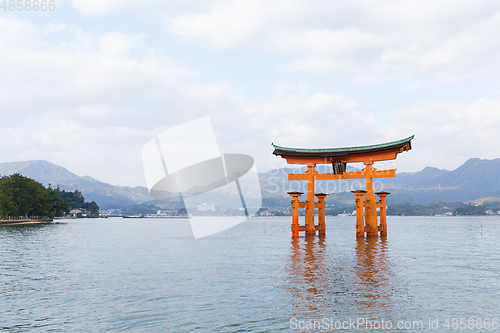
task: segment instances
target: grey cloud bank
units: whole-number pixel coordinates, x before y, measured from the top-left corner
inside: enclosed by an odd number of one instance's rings
[[[404,1],[368,3],[360,1],[344,2],[319,1],[313,6],[307,1],[278,1],[270,5],[263,1],[182,2],[142,1],[74,1],[57,1],[57,10],[50,13],[0,11],[0,58],[1,162],[44,159],[112,184],[133,186],[146,185],[141,163],[141,149],[150,138],[174,126],[209,115],[222,154],[241,153],[255,157],[259,171],[267,171],[277,163],[269,143],[306,147],[338,147],[380,143],[415,134],[414,151],[396,161],[399,171],[415,171],[429,165],[453,170],[471,157],[497,158],[499,141],[496,131],[500,124],[500,101],[498,97],[499,41],[494,35],[500,24],[500,5],[483,1],[472,3],[465,1],[441,2]]]

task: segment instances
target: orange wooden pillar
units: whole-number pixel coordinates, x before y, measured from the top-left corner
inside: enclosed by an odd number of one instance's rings
[[[364,215],[365,217],[364,208],[364,199],[363,197],[367,191],[361,190],[355,190],[357,191],[352,191],[356,196],[356,237],[364,237],[365,235],[365,227],[364,229],[365,222]]]
[[[315,169],[316,164],[308,163],[307,165],[308,169],[307,174],[308,185],[307,190],[306,207],[305,218],[306,232],[306,236],[311,235],[315,235],[315,231],[314,214],[315,203],[314,192]]]
[[[325,199],[328,195],[329,194],[322,193],[318,193],[314,195],[318,198],[317,208],[318,206],[318,234],[320,235],[324,235],[326,234],[325,213]]]
[[[364,163],[366,168],[365,171],[365,191],[368,191],[365,195],[365,213],[366,221],[365,219],[366,229],[366,236],[378,236],[378,228],[376,204],[375,196],[373,191],[372,178],[372,173],[373,169],[372,166],[373,162],[369,161]]]
[[[379,204],[380,206],[380,235],[382,236],[386,236],[387,234],[387,230],[386,209],[386,197],[391,193],[382,191],[382,192],[375,193],[379,196],[380,200]]]
[[[304,193],[295,191],[293,192],[288,192],[288,193],[292,198],[291,204],[292,210],[292,223],[291,227],[292,233],[292,237],[299,237],[299,201],[298,197],[302,195]]]

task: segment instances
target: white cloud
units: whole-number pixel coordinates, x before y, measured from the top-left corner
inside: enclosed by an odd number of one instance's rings
[[[190,13],[178,16],[172,19],[168,26],[169,30],[184,37],[201,40],[206,40],[218,47],[232,47],[236,45],[244,45],[249,42],[253,42],[255,39],[262,38],[262,33],[271,25],[279,25],[282,20],[289,20],[290,16],[295,16],[297,7],[296,3],[288,1],[267,1],[242,0],[238,1],[214,2],[213,6],[209,12],[197,13]]]
[[[78,27],[68,22],[50,21],[37,25],[12,19],[0,18],[0,29],[6,33],[0,38],[0,107],[2,114],[0,141],[5,148],[0,155],[2,161],[43,158],[62,165],[79,174],[87,174],[111,183],[135,185],[143,183],[140,159],[142,145],[155,135],[168,128],[206,115],[210,115],[222,152],[246,153],[256,157],[265,168],[273,158],[271,143],[302,147],[336,147],[372,144],[399,139],[415,133],[414,150],[398,157],[397,165],[400,170],[414,171],[430,164],[453,169],[470,157],[492,158],[497,156],[496,130],[500,124],[500,101],[477,97],[473,103],[423,101],[415,106],[413,100],[407,102],[408,107],[394,112],[392,124],[374,113],[369,105],[377,103],[362,97],[355,91],[357,82],[402,82],[400,90],[416,90],[471,78],[497,78],[500,44],[495,35],[500,27],[497,5],[485,2],[447,1],[437,3],[428,1],[357,1],[341,2],[319,1],[314,4],[304,1],[256,1],[178,2],[87,1],[73,0],[73,5],[86,16],[104,16],[122,11],[162,20],[168,31],[165,37],[171,43],[172,34],[191,45],[177,54],[168,47],[182,48],[183,42],[156,46],[157,36],[150,37],[140,29],[103,31]],[[231,73],[222,65],[215,69],[217,79],[209,73],[197,72],[203,61],[212,67],[211,56],[240,60],[237,53],[250,50],[268,54],[270,58],[249,63],[247,72],[272,58],[272,65],[284,70],[312,73],[299,79],[287,73],[273,73],[262,78],[276,91],[251,97],[245,94],[235,95],[230,76],[243,76],[245,84],[252,85],[251,78],[246,83],[245,72]],[[306,83],[296,83],[307,78],[313,87],[318,77],[355,83],[341,92],[328,90],[330,86],[314,90]],[[203,54],[207,44],[213,53]]]
[[[292,58],[282,64],[283,68],[290,70],[354,75],[353,79],[363,81],[381,81],[402,71],[438,76],[444,81],[454,81],[474,77],[493,77],[498,75],[499,58],[494,56],[500,49],[500,43],[494,34],[500,29],[498,14],[500,5],[485,1],[476,2],[460,1],[390,1],[370,2],[362,1],[338,2],[320,1],[313,4],[305,1],[285,1],[271,2],[255,0],[251,1],[229,1],[213,2],[211,7],[197,12],[188,12],[168,19],[168,26],[170,31],[184,38],[222,49],[256,49],[280,53]]]
[[[235,101],[235,110],[231,112],[226,110],[212,117],[221,151],[225,153],[244,153],[252,156],[257,159],[259,170],[266,171],[277,164],[276,158],[272,153],[272,142],[278,145],[296,147],[310,148],[319,147],[337,147],[370,144],[378,138],[376,118],[371,115],[364,113],[356,101],[350,100],[338,94],[310,93],[306,86],[284,83],[277,86],[275,93],[268,102],[260,102],[245,100]],[[357,132],[363,135],[352,135]]]
[[[100,53],[106,56],[115,57],[123,57],[129,55],[129,51],[137,45],[145,36],[141,34],[130,36],[117,32],[107,32],[100,38],[99,43]]]
[[[298,32],[290,31],[286,33],[276,36],[275,43],[279,51],[290,53],[302,52],[306,51],[312,54],[336,57],[346,57],[356,55],[356,53],[362,52],[368,55],[370,50],[376,48],[381,48],[394,42],[395,36],[387,35],[380,35],[367,31],[356,28],[349,28],[338,30],[306,30]]]
[[[73,5],[83,14],[100,16],[122,10],[162,20],[168,31],[186,40],[222,50],[256,50],[267,53],[271,52],[285,56],[278,65],[283,70],[313,73],[327,73],[335,75],[349,75],[350,80],[371,83],[395,79],[401,72],[438,78],[441,82],[454,82],[474,77],[493,78],[498,76],[500,43],[494,34],[500,29],[500,4],[485,0],[472,2],[464,0],[446,1],[417,0],[405,1],[372,1],[356,0],[345,2],[317,1],[313,3],[303,0],[294,1],[234,0],[210,1],[169,1],[147,0],[142,2],[110,0],[72,0]],[[408,90],[413,84],[404,84]]]
[[[499,157],[500,138],[497,133],[500,126],[500,101],[482,98],[468,105],[454,102],[438,103],[427,103],[414,107],[396,111],[393,115],[396,119],[394,124],[385,128],[381,128],[380,132],[393,137],[405,137],[411,134],[416,135],[413,144],[414,149],[403,157],[404,163],[400,163],[400,168],[409,171],[416,171],[428,166],[432,166],[453,170],[470,158],[474,157],[490,159]]]
[[[94,121],[114,120],[120,122],[130,121],[131,114],[140,107],[143,114],[153,117],[161,116],[166,108],[174,109],[182,108],[189,111],[181,115],[188,116],[191,112],[190,107],[198,105],[197,99],[219,97],[228,91],[228,85],[220,82],[211,82],[205,85],[196,81],[200,75],[183,64],[162,55],[161,51],[145,46],[143,42],[145,38],[144,34],[128,35],[117,32],[110,32],[99,35],[90,34],[79,29],[73,32],[75,37],[72,43],[59,42],[50,43],[44,39],[37,27],[31,24],[12,20],[0,19],[0,26],[3,31],[9,31],[8,37],[0,39],[0,68],[2,75],[0,82],[1,105],[4,110],[11,110],[7,118],[21,118],[44,112],[85,120],[81,111],[86,110],[95,115]],[[116,117],[116,109],[122,112],[121,117]],[[136,49],[135,56],[129,55],[132,49]],[[100,111],[92,112],[93,107]],[[195,107],[202,111],[203,107]]]
[[[53,22],[49,22],[43,30],[44,35],[45,34],[48,34],[56,32],[60,32],[66,29],[68,27],[63,22],[55,21],[51,21]]]
[[[130,7],[135,1],[125,0],[72,0],[73,6],[84,15],[94,15],[101,16],[114,10]]]
[[[213,2],[209,1],[191,0],[173,0],[169,1],[159,0],[144,0],[140,1],[128,0],[72,0],[71,2],[74,8],[83,15],[88,17],[93,16],[102,17],[108,14],[115,13],[119,11],[124,12],[130,12],[136,15],[141,15],[146,18],[157,17],[169,17],[184,14],[188,12],[196,12],[200,10],[204,10],[210,8]]]
[[[60,165],[81,176],[88,175],[100,180],[114,184],[135,186],[144,185],[141,157],[142,144],[155,134],[154,130],[135,129],[130,127],[108,126],[104,129],[90,125],[69,120],[59,120],[45,116],[41,122],[42,126],[27,126],[23,124],[12,127],[3,126],[0,135],[0,144],[3,148],[0,157],[1,161],[16,161],[42,159]]]
[[[159,132],[170,126],[205,115],[217,105],[215,101],[224,97],[230,90],[230,86],[222,82],[199,83],[199,74],[185,65],[163,55],[161,51],[144,45],[145,36],[141,34],[129,35],[117,32],[91,34],[81,29],[72,30],[75,37],[71,42],[45,40],[43,29],[29,23],[1,18],[0,25],[3,31],[9,31],[8,37],[0,39],[0,106],[2,118],[0,141],[5,148],[0,155],[0,160],[5,161],[35,159],[47,159],[67,167],[74,172],[89,175],[119,184],[137,185],[142,183],[142,173],[140,159],[142,144]],[[121,166],[126,161],[131,165]]]

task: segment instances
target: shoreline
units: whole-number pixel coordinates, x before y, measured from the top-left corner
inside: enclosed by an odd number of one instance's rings
[[[20,219],[18,220],[0,220],[0,226],[9,225],[15,225],[34,224],[44,224],[51,223],[54,221],[51,219],[42,219],[44,220],[36,219]]]

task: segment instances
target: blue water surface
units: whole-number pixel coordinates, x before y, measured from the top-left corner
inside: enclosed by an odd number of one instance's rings
[[[188,220],[172,219],[124,219],[120,218],[64,220],[51,224],[0,227],[0,327],[8,332],[70,331],[197,332],[256,332],[405,331],[495,331],[495,319],[500,319],[500,217],[388,217],[388,237],[355,238],[355,217],[327,217],[327,236],[321,237],[291,239],[290,217],[263,217],[254,219],[212,236],[195,240],[190,233]],[[351,321],[351,327],[333,326]],[[382,322],[393,327],[377,328]],[[352,327],[353,322],[366,324]]]

